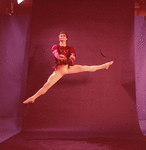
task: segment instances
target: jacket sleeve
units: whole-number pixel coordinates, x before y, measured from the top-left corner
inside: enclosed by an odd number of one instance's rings
[[[52,47],[52,52],[55,58],[59,59],[60,55],[59,57],[58,48],[58,47],[59,46],[55,45]]]
[[[70,53],[71,51],[71,56],[77,57],[76,56],[75,50],[73,46],[71,46]]]

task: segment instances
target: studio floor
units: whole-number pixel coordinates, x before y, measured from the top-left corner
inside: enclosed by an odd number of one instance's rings
[[[115,137],[91,137],[85,133],[80,136],[79,134],[67,132],[37,132],[23,131],[19,133],[4,141],[0,144],[0,150],[145,150],[146,148],[146,138],[144,137],[140,137],[134,138],[136,137],[130,137],[126,138],[126,137],[121,138]]]

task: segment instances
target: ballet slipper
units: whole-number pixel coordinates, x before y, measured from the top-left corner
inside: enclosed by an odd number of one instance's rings
[[[112,61],[105,63],[104,66],[105,69],[108,69],[110,65],[112,65],[114,61]]]
[[[35,101],[36,100],[31,97],[29,98],[23,102],[23,104],[34,103]]]

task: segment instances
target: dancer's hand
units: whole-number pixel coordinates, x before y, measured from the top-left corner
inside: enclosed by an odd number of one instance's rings
[[[73,56],[71,55],[69,59],[73,62],[75,60],[75,56]]]
[[[60,56],[59,59],[59,60],[64,61],[68,60],[67,59],[66,56],[65,56],[61,54],[62,55],[58,55]]]

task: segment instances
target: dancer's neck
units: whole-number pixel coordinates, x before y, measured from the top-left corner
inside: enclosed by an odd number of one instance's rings
[[[60,41],[60,44],[58,45],[66,47],[66,41]]]

